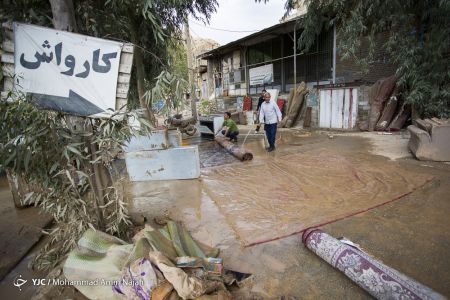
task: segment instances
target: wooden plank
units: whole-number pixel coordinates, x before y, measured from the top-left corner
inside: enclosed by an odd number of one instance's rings
[[[1,58],[1,62],[4,63],[9,63],[14,64],[14,55],[10,53],[3,53]]]
[[[9,29],[11,32],[13,29],[13,22],[9,21],[5,22],[2,23],[2,28]]]
[[[4,65],[3,63],[2,70],[3,76],[8,77],[13,77],[14,75],[14,64],[6,63]]]
[[[4,37],[6,40],[10,40],[14,41],[14,32],[12,30],[7,29],[3,30],[4,36]]]
[[[443,119],[439,119],[435,117],[434,117],[430,119],[439,125],[443,125],[447,124]]]
[[[9,52],[14,53],[14,42],[11,40],[4,40],[2,44],[2,48],[5,52]]]
[[[131,65],[133,61],[133,54],[131,53],[122,53],[121,56],[120,60],[120,64],[126,64]]]
[[[125,84],[119,83],[116,90],[117,94],[127,94],[129,89],[129,84]]]
[[[354,128],[356,125],[356,121],[358,117],[358,105],[359,101],[358,97],[359,93],[358,88],[355,88],[351,89],[351,97],[352,109],[350,113],[350,119],[351,123],[349,125],[350,129]]]
[[[123,99],[127,99],[128,95],[128,93],[116,93],[116,97],[119,98]]]
[[[303,126],[304,127],[308,128],[311,127],[312,110],[312,107],[307,107],[306,110],[305,117],[304,121]]]
[[[126,106],[127,102],[128,102],[126,98],[116,98],[116,110],[120,110],[122,107],[122,110],[126,110]]]
[[[118,83],[124,83],[128,84],[130,82],[131,74],[121,73],[119,73],[118,78]]]
[[[128,43],[124,44],[122,48],[122,52],[129,53],[134,53],[134,45],[131,43]]]
[[[125,73],[129,73],[130,75],[131,71],[131,67],[133,66],[126,64],[123,64],[119,65],[119,72]]]
[[[125,73],[130,74],[133,61],[133,54],[129,53],[122,53],[120,60],[119,71],[121,73]]]

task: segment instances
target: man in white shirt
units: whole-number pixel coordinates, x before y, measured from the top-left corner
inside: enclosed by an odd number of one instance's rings
[[[267,149],[268,152],[275,150],[275,141],[278,121],[279,123],[282,119],[282,115],[280,110],[278,106],[274,101],[270,101],[270,93],[265,93],[264,100],[265,100],[262,104],[260,109],[259,116],[260,123],[265,123],[264,128],[269,143],[269,147]]]

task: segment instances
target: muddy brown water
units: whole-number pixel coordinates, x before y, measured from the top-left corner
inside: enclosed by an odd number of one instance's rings
[[[247,140],[245,147],[253,152],[255,158],[250,162],[240,162],[211,142],[200,145],[200,156],[203,161],[201,178],[194,180],[136,183],[129,186],[134,198],[132,207],[146,216],[149,221],[163,214],[182,222],[197,240],[220,249],[225,262],[225,267],[254,274],[252,281],[233,293],[237,299],[275,299],[281,296],[291,296],[300,299],[367,299],[371,297],[339,272],[329,266],[302,245],[299,234],[249,247],[244,247],[243,236],[253,238],[253,233],[270,232],[270,236],[291,231],[292,224],[306,224],[306,219],[319,215],[326,220],[342,213],[346,215],[363,208],[389,200],[415,189],[415,191],[395,201],[324,226],[324,230],[336,236],[345,236],[357,243],[381,260],[446,295],[450,294],[448,282],[450,266],[449,246],[450,232],[440,230],[450,226],[450,201],[448,195],[450,191],[449,167],[426,168],[414,160],[390,161],[383,157],[368,154],[371,147],[366,139],[355,137],[337,137],[330,139],[325,135],[282,132],[278,137],[278,149],[270,154],[264,150],[265,142],[262,137]],[[298,206],[297,199],[307,199],[306,194],[312,199]],[[298,178],[288,183],[284,182],[291,176]],[[278,212],[273,216],[266,217],[271,210]],[[277,198],[287,199],[283,203],[277,202]],[[273,183],[274,174],[281,178]],[[254,199],[267,193],[262,199]],[[434,179],[421,187],[430,178]]]
[[[369,188],[376,191],[369,198],[400,193],[413,187],[432,176],[433,180],[398,200],[350,217],[323,226],[323,230],[337,237],[344,236],[359,244],[368,252],[392,267],[450,297],[450,217],[450,166],[442,163],[424,163],[408,159],[393,162],[383,157],[368,154],[371,147],[366,139],[359,137],[337,137],[330,139],[325,135],[296,132],[282,132],[278,136],[278,149],[270,154],[264,150],[265,142],[262,136],[249,138],[244,146],[253,152],[255,158],[250,162],[240,162],[213,142],[198,142],[203,176],[195,180],[148,182],[137,182],[129,185],[131,211],[143,213],[151,224],[154,217],[167,216],[174,220],[181,221],[196,239],[210,246],[219,247],[226,268],[252,273],[254,277],[241,288],[233,291],[234,299],[277,299],[281,296],[291,299],[370,299],[370,296],[343,275],[305,248],[297,234],[273,241],[245,248],[237,226],[259,231],[264,224],[256,213],[236,223],[239,202],[227,210],[227,198],[215,199],[210,190],[212,180],[220,192],[226,195],[248,195],[247,180],[238,180],[237,171],[256,175],[250,182],[256,195],[269,192],[278,197],[286,197],[283,190],[275,192],[268,188],[267,178],[283,171],[286,166],[299,179],[289,184],[282,182],[281,186],[296,188],[301,185],[304,194],[324,197],[324,202],[336,202],[328,205],[340,205],[355,190],[363,195],[371,194],[363,187],[375,184]],[[295,217],[295,206],[287,207],[289,218],[268,219],[274,225],[271,229],[278,235],[277,223],[291,224]],[[320,182],[321,193],[309,191],[319,183],[308,181],[307,173],[315,171],[329,178]],[[393,184],[384,185],[369,178],[390,179],[396,171],[401,175],[397,180],[404,181],[404,187],[397,181]],[[347,176],[355,170],[365,184],[355,182],[346,187]],[[12,299],[27,299],[23,293],[17,298],[2,288],[11,283],[3,281],[0,287],[0,294]],[[283,217],[283,206],[273,202],[265,210],[273,209]],[[304,209],[324,206],[311,201]],[[299,222],[305,222],[301,211],[298,216]],[[288,197],[292,203],[299,192]],[[268,170],[270,174],[259,174],[260,170]],[[355,209],[351,203],[344,211]],[[223,172],[225,178],[214,177]],[[340,193],[331,193],[337,186]],[[232,185],[227,183],[227,178],[232,178]],[[343,169],[344,176],[338,176]],[[21,269],[26,265],[23,260]]]
[[[361,157],[349,159],[325,149],[318,151],[311,151],[287,155],[274,159],[268,159],[263,162],[244,165],[225,166],[204,171],[204,188],[223,213],[244,245],[249,245],[282,237],[362,211],[403,196],[422,186],[433,178],[432,175],[411,173],[398,165],[390,163],[381,163],[375,164]]]
[[[34,253],[30,254],[32,247],[39,248],[34,246],[41,237],[41,229],[48,225],[51,220],[50,216],[45,216],[39,213],[39,209],[34,207],[30,207],[19,209],[15,208],[13,199],[8,184],[6,177],[0,177],[0,275],[1,279],[0,284],[0,294],[2,299],[30,299],[38,287],[30,284],[32,278],[44,278],[44,274],[29,269],[28,264],[32,261]],[[20,288],[14,286],[14,282],[19,277],[24,280],[28,282]]]

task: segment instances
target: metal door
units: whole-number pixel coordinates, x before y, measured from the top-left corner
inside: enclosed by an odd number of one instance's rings
[[[351,129],[355,126],[357,114],[358,102],[358,92],[356,88],[341,88],[339,89],[326,89],[320,90],[319,115],[319,127],[324,128],[347,129]]]

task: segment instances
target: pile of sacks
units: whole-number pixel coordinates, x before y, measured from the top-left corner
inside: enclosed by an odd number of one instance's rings
[[[185,229],[178,223],[169,221],[164,228],[157,230],[148,225],[133,238],[134,243],[130,244],[108,234],[90,229],[86,231],[78,242],[77,247],[69,255],[63,267],[63,272],[69,284],[74,286],[89,299],[195,299],[232,299],[227,288],[234,284],[239,285],[251,275],[224,269],[222,259],[218,258],[219,249],[209,247],[196,243]]]

